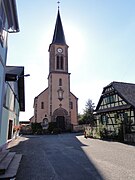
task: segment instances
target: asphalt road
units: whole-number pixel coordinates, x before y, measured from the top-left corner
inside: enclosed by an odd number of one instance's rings
[[[100,140],[90,139],[85,139],[82,135],[72,134],[62,134],[58,135],[31,136],[21,137],[13,143],[10,146],[11,151],[15,151],[24,154],[17,174],[17,180],[135,180],[135,146],[128,145],[116,142],[109,142]]]

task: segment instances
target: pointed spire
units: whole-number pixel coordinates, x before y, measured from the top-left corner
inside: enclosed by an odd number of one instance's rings
[[[52,44],[60,44],[65,45],[66,44],[64,32],[61,20],[59,9],[59,6],[58,8],[58,12],[56,21],[54,33],[53,37]]]

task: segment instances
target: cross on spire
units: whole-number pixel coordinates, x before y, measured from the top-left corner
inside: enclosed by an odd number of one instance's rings
[[[53,44],[57,44],[66,45],[65,37],[63,28],[60,15],[59,9],[58,9],[56,22],[54,32],[52,43]]]
[[[57,2],[58,6],[58,10],[59,8],[60,1]]]

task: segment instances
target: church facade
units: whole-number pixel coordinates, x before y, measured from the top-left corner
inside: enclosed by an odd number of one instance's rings
[[[50,122],[56,122],[57,126],[63,130],[65,130],[73,127],[78,124],[77,115],[78,117],[78,99],[70,90],[70,74],[68,71],[68,46],[66,43],[64,32],[61,20],[59,9],[58,8],[58,12],[52,42],[49,47],[49,68],[48,83],[48,87],[42,92],[37,96],[34,99],[34,115],[30,120],[31,122],[35,122],[43,124],[47,124]]]

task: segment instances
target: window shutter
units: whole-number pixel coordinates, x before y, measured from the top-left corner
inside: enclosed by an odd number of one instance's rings
[[[127,125],[128,121],[128,114],[126,113],[124,113],[124,123],[126,123]]]
[[[106,120],[106,124],[108,124],[108,116],[105,116]]]

